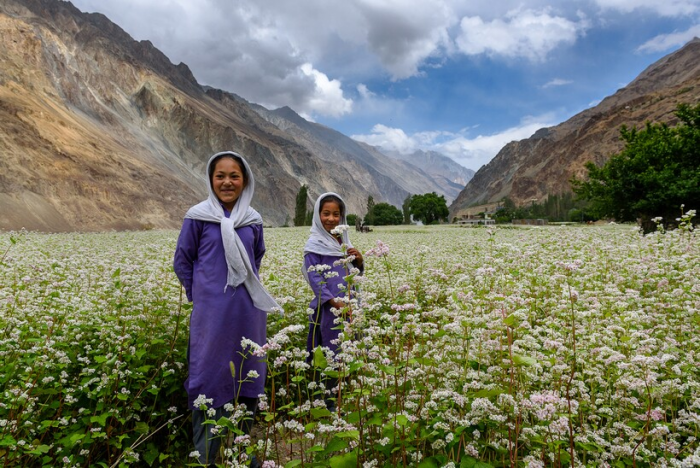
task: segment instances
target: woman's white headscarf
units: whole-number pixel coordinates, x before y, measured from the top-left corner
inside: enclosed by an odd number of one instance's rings
[[[250,206],[254,191],[254,179],[253,174],[246,160],[240,154],[230,151],[225,151],[213,155],[207,163],[206,176],[209,195],[208,199],[190,208],[184,217],[193,219],[220,224],[223,244],[228,270],[225,291],[228,286],[236,287],[243,284],[250,295],[256,308],[268,312],[282,309],[264,288],[254,273],[244,245],[235,231],[235,228],[256,224],[262,224],[262,218],[258,212]],[[247,177],[247,182],[227,219],[222,206],[212,187],[211,180],[212,162],[221,155],[229,155],[243,164]]]
[[[341,197],[337,194],[332,192],[328,192],[319,196],[314,205],[313,218],[312,225],[310,231],[310,236],[305,245],[304,249],[304,253],[308,252],[330,256],[343,257],[345,254],[337,238],[324,229],[320,217],[320,211],[321,205],[325,198],[332,196],[337,198],[341,203],[342,218],[339,225],[347,225],[347,220],[346,216],[347,212],[345,203]],[[346,245],[346,248],[352,248],[347,231],[342,231],[342,243]]]

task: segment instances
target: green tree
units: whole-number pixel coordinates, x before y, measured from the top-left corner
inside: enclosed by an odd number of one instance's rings
[[[410,211],[414,218],[420,220],[427,225],[439,220],[447,220],[449,213],[446,201],[443,195],[438,195],[434,192],[421,195],[412,195],[410,203]]]
[[[608,162],[599,167],[591,162],[586,164],[587,180],[571,179],[572,188],[579,198],[590,201],[589,211],[597,217],[611,217],[618,221],[640,221],[645,233],[654,229],[653,217],[662,216],[665,223],[674,221],[680,212],[680,206],[684,204],[687,209],[698,209],[700,201],[700,104],[693,106],[680,104],[675,113],[680,122],[675,128],[664,124],[647,123],[643,130],[629,129],[624,125],[621,129],[621,136],[626,145],[621,152],[612,156]]]
[[[411,224],[410,203],[411,199],[411,194],[408,194],[404,201],[402,205],[403,220],[403,224],[407,225]]]
[[[297,194],[296,198],[294,218],[293,220],[295,226],[301,226],[306,225],[307,212],[308,186],[302,184]]]
[[[375,203],[373,198],[370,194],[368,197],[367,206],[367,213],[364,219],[366,225],[374,225],[373,210]]]
[[[355,214],[347,214],[346,217],[347,222],[349,226],[353,227],[356,225],[357,215]]]
[[[390,204],[382,202],[377,204],[373,207],[372,216],[375,225],[401,225],[404,219],[402,211]]]

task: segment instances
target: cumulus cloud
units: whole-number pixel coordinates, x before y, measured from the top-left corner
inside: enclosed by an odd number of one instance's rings
[[[389,127],[381,124],[376,124],[369,135],[353,135],[352,138],[359,141],[388,150],[392,150],[397,151],[403,154],[409,154],[420,148],[417,142],[414,138],[409,136],[401,129]]]
[[[551,80],[543,85],[542,86],[543,89],[546,89],[552,87],[564,86],[565,85],[571,84],[574,82],[571,80],[562,79],[558,78],[556,78]]]
[[[440,49],[449,47],[449,39],[448,28],[457,21],[452,10],[445,1],[403,0],[360,0],[356,2],[359,10],[366,21],[366,36],[369,49],[378,56],[381,63],[390,73],[394,79],[402,79],[418,74],[420,66],[427,58],[437,53]]]
[[[647,10],[665,16],[682,16],[694,14],[700,11],[700,2],[697,0],[606,0],[595,0],[596,4],[603,9],[617,10],[626,13],[636,10]]]
[[[661,35],[657,36],[646,42],[638,48],[638,52],[648,52],[652,53],[657,52],[663,52],[675,47],[681,46],[696,37],[700,37],[700,25],[695,25],[685,31]]]
[[[531,60],[542,60],[546,58],[547,54],[560,45],[574,43],[579,35],[583,34],[588,26],[585,18],[574,22],[564,17],[552,15],[549,9],[538,11],[527,9],[519,9],[508,12],[503,19],[497,18],[491,21],[485,21],[480,17],[463,17],[460,24],[460,33],[456,39],[456,45],[461,52],[467,55],[487,54],[496,56],[515,57],[524,57]]]
[[[311,64],[307,63],[301,66],[302,73],[313,78],[315,83],[315,92],[307,101],[304,111],[326,115],[333,117],[339,117],[352,111],[352,100],[345,98],[341,87],[341,83],[337,80],[331,80],[324,74],[314,69]]]
[[[388,150],[397,151],[404,154],[409,154],[417,150],[436,151],[445,154],[464,166],[477,171],[482,165],[487,164],[507,143],[528,138],[538,130],[555,124],[554,116],[549,114],[536,117],[529,116],[524,118],[519,125],[491,135],[478,135],[473,137],[463,134],[438,131],[432,132],[421,132],[410,135],[406,134],[402,129],[389,127],[384,125],[375,125],[369,135],[353,135],[352,138]]]

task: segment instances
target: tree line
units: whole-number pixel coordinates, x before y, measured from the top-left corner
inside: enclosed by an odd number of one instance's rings
[[[647,123],[642,130],[622,126],[620,134],[625,147],[600,167],[589,161],[585,166],[588,174],[581,180],[575,177],[570,180],[571,192],[548,195],[543,199],[517,206],[508,198],[504,198],[491,216],[499,223],[510,223],[513,219],[544,218],[552,222],[563,221],[584,222],[602,219],[613,219],[619,222],[639,222],[645,232],[652,231],[659,222],[666,227],[673,227],[683,215],[692,217],[700,205],[700,105],[679,104],[675,112],[677,123],[674,127],[664,123]],[[433,192],[419,195],[407,195],[400,209],[386,202],[375,203],[372,195],[368,196],[365,216],[359,219],[367,225],[385,225],[408,224],[415,220],[427,225],[448,220],[448,208],[444,197]],[[308,188],[303,184],[297,196],[294,221],[295,226],[311,225],[312,213],[307,210]],[[348,221],[353,225],[358,218],[359,214],[348,214]]]
[[[434,192],[424,194],[408,195],[405,199],[400,209],[390,203],[384,202],[376,203],[372,195],[368,196],[364,218],[357,214],[352,213],[346,214],[349,225],[355,225],[358,218],[363,225],[374,226],[411,224],[415,220],[427,225],[447,220],[449,214],[446,200],[443,195],[438,195]],[[297,194],[293,221],[295,226],[310,226],[312,222],[313,212],[307,208],[308,204],[308,189],[307,185],[302,185]]]

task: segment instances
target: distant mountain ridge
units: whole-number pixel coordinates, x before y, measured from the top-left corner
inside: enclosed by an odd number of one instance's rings
[[[404,154],[394,151],[387,151],[381,150],[390,157],[408,162],[423,169],[434,177],[443,179],[448,184],[452,187],[461,191],[468,182],[474,177],[475,171],[462,166],[450,158],[438,152],[418,150],[409,154]]]
[[[569,192],[571,176],[584,177],[587,172],[583,165],[590,160],[600,165],[622,148],[619,130],[622,125],[640,128],[647,122],[675,122],[674,111],[679,103],[700,103],[700,39],[695,38],[680,49],[653,63],[628,85],[589,109],[556,126],[541,129],[529,138],[507,144],[488,164],[479,169],[450,207],[450,219],[473,212],[481,211],[480,206],[496,203],[507,197],[519,205],[542,199],[548,195]]]
[[[365,148],[336,131],[306,121],[289,109],[268,111],[229,92],[199,85],[186,64],[175,65],[148,41],[136,41],[103,15],[82,13],[69,2],[50,0],[0,0],[0,229],[32,229],[50,231],[163,228],[178,227],[187,208],[206,196],[203,172],[207,158],[215,152],[232,149],[244,154],[253,167],[256,179],[255,205],[269,225],[283,225],[292,219],[295,197],[302,183],[309,185],[311,198],[329,190],[341,192],[348,202],[350,212],[364,214],[367,196],[399,206],[408,193],[453,190],[452,185],[433,179],[411,164],[397,164],[393,159]]]

